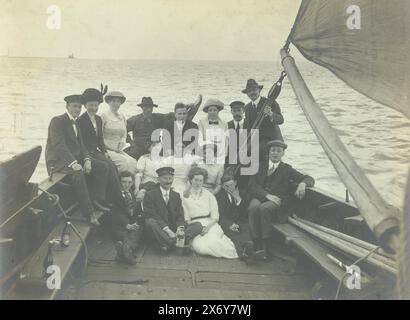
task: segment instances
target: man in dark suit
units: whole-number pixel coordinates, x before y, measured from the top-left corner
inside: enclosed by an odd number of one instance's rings
[[[198,143],[198,125],[187,118],[188,114],[188,110],[186,105],[180,102],[175,104],[174,111],[175,119],[171,121],[165,121],[164,129],[170,134],[170,148],[166,148],[174,152],[174,146],[178,143],[182,143],[184,147],[191,145],[190,148],[194,149]],[[165,140],[163,135],[163,147],[165,142]],[[184,135],[188,135],[185,137]]]
[[[229,172],[225,172],[221,179],[222,188],[216,195],[219,213],[219,223],[224,232],[233,242],[237,251],[239,257],[247,262],[253,257],[253,250],[250,240],[247,220],[246,211],[246,205],[241,196],[237,187],[237,184],[234,178]]]
[[[229,140],[228,155],[225,164],[225,168],[232,167],[236,165],[241,163],[239,155],[241,147],[244,143],[243,139],[240,139],[240,132],[247,129],[244,117],[244,108],[245,104],[241,101],[234,101],[230,104],[233,120],[228,122],[228,129],[230,129],[230,136]],[[241,175],[239,170],[235,178],[238,184],[238,187],[242,197],[245,197],[247,202],[247,188],[249,180],[249,176]],[[235,155],[236,160],[234,163],[230,163],[230,158],[233,159]],[[236,139],[236,143],[231,140]],[[229,153],[233,153],[231,157]],[[235,149],[232,148],[236,145]]]
[[[272,225],[272,221],[285,222],[287,219],[287,210],[293,193],[297,199],[303,199],[306,191],[306,187],[313,187],[315,182],[312,177],[303,174],[294,169],[289,165],[281,161],[287,146],[282,140],[274,140],[267,143],[268,160],[261,162],[258,173],[250,178],[249,187],[249,191],[252,199],[249,205],[249,225],[254,244],[254,248],[261,259],[267,261],[270,259],[267,251],[268,241],[271,235]],[[296,191],[294,185],[297,184]]]
[[[102,162],[106,164],[108,168],[107,183],[104,198],[111,202],[121,197],[121,188],[118,176],[118,171],[115,165],[111,160],[108,155],[104,142],[102,130],[102,119],[97,114],[100,103],[101,94],[98,90],[91,88],[85,90],[82,96],[82,103],[84,104],[86,111],[78,118],[77,122],[79,126],[84,144],[93,162]],[[106,101],[111,98],[110,93],[105,97]],[[107,202],[105,206],[109,205]]]
[[[106,178],[108,171],[107,165],[93,162],[87,150],[82,141],[81,132],[76,120],[80,114],[82,105],[82,95],[72,95],[65,98],[67,111],[65,114],[53,118],[50,123],[48,130],[48,135],[45,153],[47,170],[50,176],[56,172],[65,173],[73,187],[73,190],[79,203],[82,214],[86,216],[92,224],[98,225],[98,217],[102,213],[95,210],[92,198],[97,204],[99,200],[104,200],[106,182]],[[88,188],[86,178],[87,177],[88,182]]]
[[[260,153],[264,153],[267,142],[273,140],[283,140],[283,139],[279,125],[283,124],[284,121],[279,104],[275,101],[273,105],[269,108],[266,108],[264,118],[259,128],[259,147]],[[263,86],[258,84],[254,79],[250,79],[247,81],[246,88],[242,92],[246,94],[251,100],[245,107],[245,119],[244,124],[247,129],[251,129],[257,117],[263,111],[262,109],[268,99],[260,95]]]
[[[134,178],[132,172],[125,171],[120,173],[120,179],[122,188],[121,193],[121,198],[115,201],[110,213],[105,214],[100,220],[103,228],[107,230],[115,243],[117,254],[116,260],[127,264],[134,265],[136,262],[136,254],[142,238],[144,225],[144,220],[141,207],[137,202],[134,194],[131,190],[134,184]]]
[[[147,230],[162,251],[167,252],[175,246],[177,230],[183,228],[185,231],[185,242],[189,241],[202,232],[202,226],[199,222],[186,225],[184,219],[184,214],[181,199],[179,194],[171,189],[174,176],[174,169],[171,167],[162,167],[157,170],[159,181],[159,185],[155,188],[145,194],[143,202],[143,208],[146,221],[146,226]]]

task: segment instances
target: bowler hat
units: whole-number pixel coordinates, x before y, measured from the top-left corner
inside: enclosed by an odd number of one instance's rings
[[[123,93],[122,93],[118,91],[110,91],[104,98],[105,102],[108,103],[113,98],[120,98],[122,105],[126,100],[126,98]]]
[[[263,86],[258,84],[254,79],[250,79],[248,80],[247,81],[246,88],[242,90],[242,93],[246,93],[251,89],[255,88],[259,88],[260,91],[263,87]]]
[[[85,90],[82,95],[82,102],[84,105],[88,102],[92,101],[96,101],[100,103],[104,102],[103,101],[103,94],[98,90],[93,88],[89,88]]]
[[[142,102],[137,105],[141,107],[147,106],[158,107],[158,105],[153,103],[153,101],[151,97],[143,97],[141,101]]]
[[[74,94],[75,95],[70,95],[65,97],[64,100],[66,103],[70,103],[75,102],[82,103],[82,95]]]
[[[271,140],[273,141],[269,141],[266,146],[269,151],[269,148],[274,146],[281,147],[284,149],[288,148],[287,147],[287,144],[280,140]]]
[[[208,112],[209,107],[213,106],[217,107],[219,111],[223,110],[224,108],[224,103],[217,99],[208,99],[205,104],[203,108],[204,113],[205,112]]]
[[[234,107],[242,107],[242,109],[245,105],[245,103],[241,101],[236,100],[238,101],[234,101],[230,103],[231,108]]]
[[[167,174],[174,175],[174,168],[170,167],[162,167],[158,169],[157,168],[156,173],[157,173],[159,177]]]

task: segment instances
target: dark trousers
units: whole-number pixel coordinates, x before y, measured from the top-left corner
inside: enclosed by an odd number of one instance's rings
[[[156,220],[152,218],[148,218],[145,222],[146,230],[149,236],[154,240],[156,244],[162,247],[164,246],[169,247],[174,247],[175,243],[162,228],[161,228]],[[202,232],[202,226],[199,222],[195,222],[187,225],[185,225],[185,241],[187,242],[191,240]],[[177,230],[172,230],[175,232]]]
[[[253,240],[258,240],[260,239],[265,240],[270,238],[272,230],[272,222],[276,217],[278,212],[279,206],[271,201],[262,202],[257,199],[252,199],[249,205],[249,215],[248,213],[250,233]]]
[[[94,210],[91,200],[90,194],[88,188],[85,174],[81,171],[74,171],[70,169],[70,171],[64,173],[67,173],[67,181],[73,188],[74,193],[79,204],[80,210],[83,215],[87,217],[91,214]]]
[[[143,228],[141,225],[139,230],[128,230],[124,227],[113,227],[112,230],[112,237],[113,241],[122,241],[124,245],[126,245],[130,247],[135,254],[141,241],[141,239],[143,235]]]
[[[138,161],[138,160],[141,156],[146,154],[149,153],[146,142],[141,142],[137,141],[139,142],[133,142],[133,145],[130,147],[124,150],[126,153]]]
[[[92,195],[92,198],[96,200],[107,200],[111,202],[121,197],[121,187],[119,178],[118,174],[118,170],[114,163],[109,159],[105,157],[102,153],[91,153],[92,165],[92,172],[90,173],[90,188],[95,188],[95,184],[99,183],[100,185],[98,186],[97,195]],[[105,179],[102,179],[98,182],[93,183],[91,180],[95,181],[95,177],[91,175],[93,174],[94,166],[97,166],[96,170],[105,173],[106,172]],[[95,174],[98,175],[98,173]]]

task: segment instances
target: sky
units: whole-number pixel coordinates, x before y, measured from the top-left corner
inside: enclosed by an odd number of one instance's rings
[[[5,55],[9,51],[11,56],[50,57],[66,57],[73,52],[77,58],[107,59],[169,59],[192,60],[278,60],[280,47],[282,47],[292,26],[301,0],[80,0],[0,0],[0,55]],[[48,29],[47,22],[52,18],[46,9],[52,5],[57,5],[61,13],[61,29]]]

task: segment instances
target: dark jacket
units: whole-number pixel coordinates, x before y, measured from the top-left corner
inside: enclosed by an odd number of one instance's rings
[[[244,214],[245,206],[245,202],[243,199],[239,205],[238,205],[230,201],[227,192],[222,188],[216,195],[218,205],[219,215],[220,215],[219,219],[219,223],[223,230],[228,230],[230,226],[234,223],[239,224],[239,221]]]
[[[259,128],[259,139],[262,140],[283,140],[283,139],[279,125],[284,124],[284,119],[281,113],[280,105],[275,101],[271,108],[273,113],[273,117],[274,121],[272,123],[269,117],[265,117],[261,124]],[[257,110],[254,110],[250,101],[245,107],[245,113],[244,128],[250,129],[255,121],[257,116],[262,110],[263,107],[267,100],[268,99],[262,96],[257,106]]]
[[[45,153],[47,170],[50,175],[51,171],[51,168],[54,167],[54,172],[72,170],[67,167],[76,159],[80,164],[85,160],[83,159],[90,157],[87,149],[83,143],[79,126],[76,124],[78,136],[76,136],[71,120],[67,114],[63,114],[52,118],[48,130],[48,135]]]
[[[299,184],[301,182],[305,182],[307,187],[313,187],[315,182],[312,177],[303,174],[294,169],[288,164],[281,162],[278,167],[271,176],[267,176],[268,169],[269,165],[269,161],[262,161],[258,173],[250,178],[249,185],[249,191],[251,195],[251,198],[256,198],[262,202],[267,201],[266,196],[268,194],[275,195],[282,199],[282,202],[288,200],[295,190],[295,184]]]
[[[137,202],[134,193],[130,191],[131,198],[128,202],[124,192],[121,192],[122,197],[116,201],[114,203],[110,213],[110,218],[109,220],[113,227],[116,226],[120,227],[124,227],[128,224],[132,224],[138,221],[138,216],[141,212],[140,207]]]
[[[145,194],[143,202],[144,214],[145,218],[152,218],[156,220],[159,224],[160,228],[168,227],[175,232],[178,226],[184,226],[184,214],[181,199],[179,194],[171,189],[169,195],[169,199],[168,204],[166,204],[161,191],[158,183],[157,187],[149,191]]]
[[[169,132],[171,139],[171,149],[174,150],[174,146],[178,141],[182,141],[183,145],[186,146],[190,145],[192,143],[198,143],[198,125],[190,120],[186,120],[182,129],[182,134],[179,130],[175,120],[171,120],[173,121],[166,121],[164,125],[164,130],[166,130]],[[186,131],[194,128],[195,132],[195,136],[188,140],[189,141],[184,141],[184,135]],[[176,138],[177,140],[174,139]]]
[[[87,112],[85,112],[78,118],[77,122],[80,128],[84,145],[85,145],[89,153],[92,155],[99,152],[106,153],[107,151],[104,142],[102,130],[102,120],[100,116],[96,115],[95,117],[97,128],[97,133]]]

